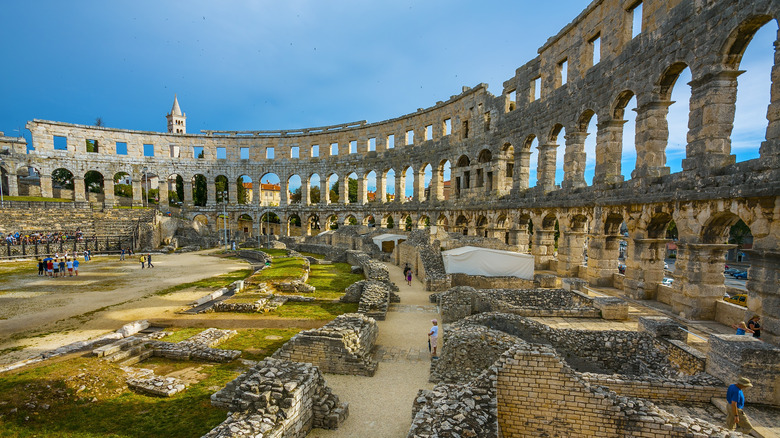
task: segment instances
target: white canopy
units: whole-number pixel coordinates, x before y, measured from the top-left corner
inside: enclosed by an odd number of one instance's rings
[[[515,277],[532,280],[534,276],[534,256],[515,252],[469,246],[465,246],[442,252],[445,269],[448,274],[457,273],[494,277],[505,276]]]
[[[376,236],[372,238],[373,241],[381,250],[382,246],[382,242],[387,241],[393,241],[397,245],[399,240],[404,240],[408,238],[408,236],[404,235],[395,234],[391,234],[383,234]]]

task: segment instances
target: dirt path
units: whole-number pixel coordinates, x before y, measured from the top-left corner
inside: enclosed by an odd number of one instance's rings
[[[38,355],[42,352],[74,342],[89,339],[117,329],[125,323],[140,319],[169,318],[183,306],[203,295],[202,291],[185,291],[163,296],[154,295],[156,291],[178,284],[196,281],[234,270],[248,268],[247,264],[238,260],[205,256],[204,252],[170,255],[153,255],[154,268],[141,270],[136,256],[121,262],[115,257],[97,258],[91,262],[81,263],[79,277],[52,278],[38,277],[37,273],[25,274],[0,283],[0,350],[24,347],[23,351],[12,351],[0,356],[0,365]]]
[[[429,292],[424,291],[423,285],[415,279],[411,287],[407,286],[400,267],[386,263],[392,281],[400,287],[401,304],[391,305],[385,321],[379,321],[378,352],[379,366],[374,377],[363,377],[326,374],[326,381],[340,400],[349,403],[350,415],[338,430],[329,431],[320,429],[313,429],[308,437],[405,437],[410,427],[412,404],[419,389],[432,389],[434,385],[428,382],[430,361],[427,344],[427,334],[431,325],[431,319],[438,318],[437,307],[428,301]]]

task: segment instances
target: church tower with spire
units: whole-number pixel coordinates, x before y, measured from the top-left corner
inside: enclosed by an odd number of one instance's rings
[[[186,114],[181,111],[178,101],[177,97],[175,94],[173,106],[171,112],[166,116],[167,122],[168,132],[178,134],[186,134]]]

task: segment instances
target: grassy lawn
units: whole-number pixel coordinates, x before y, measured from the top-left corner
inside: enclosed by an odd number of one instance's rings
[[[254,272],[250,269],[242,269],[223,274],[222,274],[194,282],[179,284],[156,292],[156,295],[166,295],[178,291],[193,288],[216,289],[226,286],[237,280],[245,279]]]
[[[259,250],[275,258],[278,257],[286,257],[287,255],[287,250],[283,249],[270,249],[260,248]]]
[[[34,261],[22,261],[6,262],[0,263],[0,281],[2,281],[2,277],[23,274],[32,274],[37,273],[37,261],[33,260]]]
[[[321,254],[318,254],[306,252],[298,252],[302,255],[312,257],[319,260],[324,260],[325,258],[325,256]]]
[[[204,328],[170,328],[165,330],[167,332],[172,332],[171,334],[161,339],[161,341],[174,343],[182,341],[191,337],[205,330]]]
[[[37,202],[73,202],[71,199],[57,198],[35,197],[33,196],[4,196],[3,199],[7,201],[14,201]]]
[[[358,303],[344,303],[322,302],[315,301],[307,303],[301,302],[289,302],[273,311],[271,314],[283,318],[312,319],[329,320],[345,313],[353,313],[357,311],[358,307]]]
[[[299,258],[289,257],[278,257],[273,259],[271,269],[267,268],[261,271],[254,276],[258,281],[264,281],[277,280],[289,278],[298,278],[304,275],[304,260]]]
[[[226,418],[227,412],[211,406],[210,395],[242,372],[238,363],[218,364],[190,361],[176,361],[160,358],[152,358],[140,363],[138,367],[154,369],[156,374],[163,375],[187,368],[196,368],[202,379],[181,393],[169,398],[152,397],[131,392],[125,385],[125,373],[113,364],[89,356],[50,361],[40,366],[4,374],[0,384],[0,437],[120,437],[135,438],[158,437],[190,437],[203,435]],[[260,360],[270,355],[301,329],[241,329],[237,335],[220,345],[219,348],[242,350],[242,358]],[[203,329],[177,329],[166,341],[185,340]]]
[[[356,282],[364,279],[363,274],[352,274],[350,265],[346,263],[337,263],[330,265],[311,265],[311,272],[307,283],[315,287],[316,291],[312,296],[323,299],[335,299],[340,297],[344,292],[347,287]]]

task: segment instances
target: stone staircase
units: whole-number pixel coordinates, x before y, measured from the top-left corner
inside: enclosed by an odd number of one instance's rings
[[[147,336],[131,336],[108,345],[103,346],[93,350],[93,354],[102,359],[123,366],[130,366],[140,362],[154,355],[154,349],[146,345],[151,339]]]

